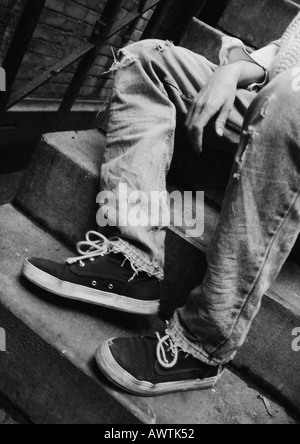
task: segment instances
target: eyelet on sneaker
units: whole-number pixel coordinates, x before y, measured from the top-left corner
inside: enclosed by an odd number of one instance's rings
[[[93,262],[95,261],[95,258],[90,258],[90,261]]]
[[[109,284],[108,288],[110,289],[108,290],[113,290],[114,286],[113,284]]]
[[[96,287],[97,285],[97,281],[93,281],[92,284],[93,287]]]

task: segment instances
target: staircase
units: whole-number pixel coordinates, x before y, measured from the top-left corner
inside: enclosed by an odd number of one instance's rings
[[[166,270],[160,318],[148,318],[118,313],[101,308],[59,299],[36,288],[20,277],[20,269],[26,257],[39,256],[60,261],[74,254],[73,245],[84,237],[85,232],[96,227],[96,197],[99,186],[99,173],[106,139],[98,130],[48,134],[43,137],[36,151],[13,204],[0,206],[1,253],[0,326],[7,331],[7,354],[0,353],[0,391],[22,409],[35,423],[54,423],[119,424],[128,423],[165,424],[294,424],[300,421],[300,355],[292,350],[292,331],[300,325],[300,266],[297,261],[297,254],[289,259],[272,289],[265,296],[260,313],[254,324],[246,344],[215,390],[179,394],[147,399],[128,395],[110,385],[97,370],[94,359],[95,351],[101,343],[111,337],[134,335],[160,329],[164,319],[171,316],[175,308],[183,305],[190,291],[201,282],[206,268],[205,252],[218,221],[220,204],[239,137],[234,129],[228,128],[223,141],[216,141],[211,130],[207,130],[207,146],[201,163],[177,149],[169,179],[169,188],[174,188],[174,179],[180,180],[182,171],[188,168],[195,188],[205,189],[207,198],[205,210],[205,233],[200,239],[190,239],[185,236],[185,229],[171,227],[167,235],[166,252]],[[230,14],[239,25],[234,6],[237,2],[232,1],[223,15],[218,31],[194,19],[183,41],[184,45],[214,59],[222,31],[233,34],[228,18]],[[279,27],[284,28],[296,13],[297,7],[293,2],[252,0],[261,14],[261,4],[270,7],[280,13]],[[240,11],[244,14],[248,1],[238,0]],[[254,47],[253,32],[248,32],[246,42]],[[211,35],[207,41],[204,37],[195,43],[199,35]],[[182,182],[175,188],[190,186]],[[257,40],[257,47],[265,43]],[[218,161],[214,158],[217,149]]]

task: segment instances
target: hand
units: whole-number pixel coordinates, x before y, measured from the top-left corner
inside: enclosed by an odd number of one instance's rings
[[[216,126],[216,132],[221,137],[223,136],[226,123],[234,106],[238,86],[239,76],[239,72],[235,65],[228,65],[218,69],[203,88],[196,98],[188,114],[186,122],[187,131],[190,139],[193,145],[198,151],[202,152],[203,134],[204,129],[211,119],[217,115]]]

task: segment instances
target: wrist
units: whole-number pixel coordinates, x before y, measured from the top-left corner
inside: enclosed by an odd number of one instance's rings
[[[265,69],[261,66],[253,62],[247,61],[237,61],[237,62],[227,65],[229,69],[230,74],[237,83],[237,87],[247,87],[251,84],[256,83],[261,83],[264,79],[266,77],[266,73]]]
[[[219,77],[222,83],[227,83],[233,86],[234,84],[237,88],[242,76],[242,71],[241,67],[234,63],[219,67],[215,73],[216,76]]]
[[[239,63],[233,63],[226,66],[228,74],[232,79],[234,81],[238,84],[241,81],[243,72],[243,66]]]

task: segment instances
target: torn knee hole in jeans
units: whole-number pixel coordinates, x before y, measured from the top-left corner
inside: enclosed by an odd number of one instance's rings
[[[249,126],[248,130],[244,130],[243,133],[242,137],[248,139],[245,143],[244,149],[237,155],[235,160],[237,167],[237,172],[235,172],[233,176],[235,180],[240,180],[247,150],[252,147],[254,143],[254,139],[259,133],[255,129],[253,126]]]
[[[109,69],[109,70],[103,73],[102,75],[108,74],[112,72],[118,71],[120,69],[126,68],[130,66],[131,64],[136,63],[140,60],[139,59],[138,55],[130,53],[130,52],[125,49],[122,49],[118,51],[117,56],[115,53],[113,49],[112,48],[113,58],[114,56],[114,61],[112,65]]]
[[[268,96],[260,112],[261,117],[265,118],[266,116],[267,118],[269,108],[272,102],[275,98],[276,97],[273,93],[272,95]]]
[[[157,51],[160,52],[164,52],[166,49],[174,46],[174,43],[168,40],[166,42],[162,43],[159,44],[157,48]]]
[[[139,56],[136,54],[131,53],[130,51],[126,50],[126,48],[120,49],[116,55],[112,47],[111,49],[113,54],[114,60],[113,64],[112,65],[109,69],[109,70],[101,74],[103,75],[108,74],[112,72],[118,71],[120,69],[126,68],[130,66],[130,65],[139,61]],[[174,43],[168,40],[166,42],[158,44],[157,48],[156,48],[158,52],[164,52],[166,49],[174,46]]]

